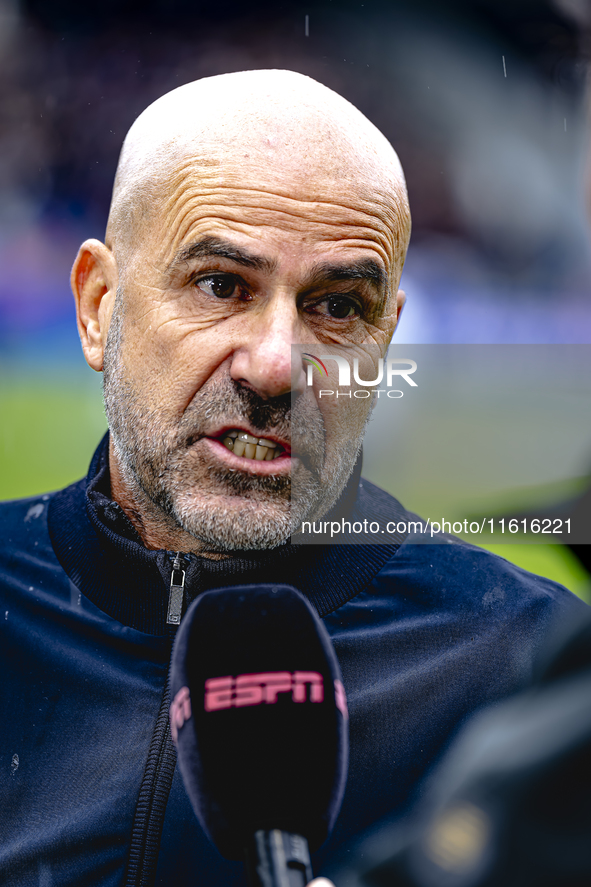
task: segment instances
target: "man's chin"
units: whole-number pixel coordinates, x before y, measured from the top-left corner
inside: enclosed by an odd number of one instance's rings
[[[175,505],[175,519],[185,532],[194,537],[212,552],[224,553],[236,551],[272,549],[285,543],[290,537],[292,530],[290,502],[282,501],[270,503],[236,497],[218,502],[215,496],[205,501],[196,502],[191,495],[180,496]]]

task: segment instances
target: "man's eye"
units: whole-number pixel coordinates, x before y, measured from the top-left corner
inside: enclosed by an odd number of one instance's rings
[[[227,275],[217,275],[196,280],[195,284],[208,295],[212,295],[220,299],[227,299],[239,293],[239,287],[235,278]]]
[[[359,306],[351,299],[347,297],[333,295],[317,303],[313,308],[315,313],[326,314],[336,319],[345,319],[359,315]]]

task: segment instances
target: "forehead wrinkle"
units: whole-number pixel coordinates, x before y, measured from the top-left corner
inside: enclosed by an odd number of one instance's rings
[[[288,216],[301,217],[311,208],[315,215],[326,214],[327,218],[333,218],[336,210],[340,216],[353,212],[367,219],[371,228],[376,223],[403,229],[406,225],[407,206],[405,201],[395,188],[384,189],[374,181],[368,181],[360,175],[352,182],[349,177],[342,178],[341,187],[335,189],[335,179],[315,175],[302,183],[289,176],[287,185],[275,179],[269,181],[269,169],[266,180],[254,175],[241,166],[238,176],[230,174],[229,163],[224,166],[224,175],[211,176],[201,168],[201,158],[185,159],[181,169],[177,166],[170,175],[159,181],[157,198],[152,205],[152,215],[182,218],[188,209],[199,211],[200,206],[219,205],[221,210],[228,209],[229,201],[237,207],[258,210],[267,210]],[[349,195],[349,200],[342,198],[343,193]]]
[[[335,195],[335,181],[323,183],[317,178],[306,183],[306,195],[294,196],[294,191],[303,190],[291,179],[288,187],[282,187],[279,182],[248,184],[243,184],[238,180],[212,182],[200,175],[199,170],[193,167],[175,183],[168,182],[168,193],[162,201],[160,209],[166,212],[174,212],[176,207],[182,207],[187,200],[215,204],[218,199],[222,202],[230,193],[240,206],[271,209],[280,213],[299,214],[287,207],[310,206],[332,210],[337,208],[346,212],[351,210],[371,217],[384,217],[390,213],[394,213],[399,223],[405,215],[404,203],[395,191],[386,191],[370,183],[352,185],[351,181],[343,179],[342,190],[352,195],[348,203],[345,199],[339,200]],[[361,194],[362,189],[372,194],[371,198]],[[160,187],[161,192],[167,187],[163,182]],[[244,172],[242,178],[248,178]],[[283,203],[286,208],[280,208]]]
[[[218,191],[189,195],[185,190],[179,197],[174,208],[176,218],[170,220],[167,226],[172,235],[166,251],[171,257],[182,248],[181,244],[191,236],[191,229],[200,225],[228,224],[242,233],[253,227],[280,227],[284,225],[295,231],[303,226],[327,240],[343,239],[343,234],[334,228],[344,229],[363,245],[365,240],[372,239],[380,251],[385,253],[384,259],[389,265],[388,254],[397,262],[401,246],[403,252],[405,245],[405,232],[395,208],[390,205],[385,212],[378,212],[375,202],[365,201],[366,206],[351,207],[354,211],[353,217],[345,204],[340,205],[333,202],[301,201],[291,198],[289,208],[283,200],[280,208],[271,196],[265,201],[260,200],[260,192],[244,188],[241,195],[243,199],[225,203],[219,199],[222,192]],[[297,207],[306,206],[308,211],[305,216]],[[259,202],[252,201],[253,193],[259,196]],[[312,219],[305,217],[309,215],[312,207]]]

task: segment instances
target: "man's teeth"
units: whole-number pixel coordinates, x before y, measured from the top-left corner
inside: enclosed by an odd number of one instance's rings
[[[236,431],[229,431],[223,439],[224,445],[236,455],[251,459],[258,461],[270,461],[280,456],[284,449],[276,444],[278,443],[263,438],[259,438],[244,432]]]

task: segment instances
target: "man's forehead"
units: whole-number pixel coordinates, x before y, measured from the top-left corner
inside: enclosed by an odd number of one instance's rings
[[[289,215],[291,207],[306,210],[306,205],[315,204],[314,215],[322,218],[325,203],[329,214],[340,207],[346,210],[352,205],[371,215],[391,207],[405,191],[404,179],[395,154],[390,146],[382,159],[352,132],[339,139],[324,115],[321,127],[316,124],[298,128],[297,132],[277,131],[277,119],[258,120],[255,128],[249,120],[224,121],[225,127],[217,117],[213,132],[204,132],[198,127],[175,135],[168,144],[158,145],[139,167],[132,160],[130,181],[142,185],[162,203],[182,201],[186,194],[198,193],[203,203],[214,202],[220,189],[233,192],[233,203],[248,207],[253,196],[258,206],[282,200],[281,210]]]
[[[301,217],[321,226],[337,230],[339,223],[351,227],[351,210],[358,214],[354,224],[369,231],[376,220],[390,229],[390,238],[384,230],[378,237],[386,253],[398,252],[386,240],[408,240],[409,216],[403,175],[396,154],[383,135],[347,100],[307,77],[284,71],[256,71],[210,78],[180,88],[158,100],[143,113],[130,130],[123,149],[114,190],[108,237],[134,238],[150,215],[157,218],[160,212],[171,236],[167,262],[183,243],[194,238],[182,226],[206,217],[211,204],[214,218],[219,217],[220,201],[230,225],[251,211],[280,211],[286,230]]]

